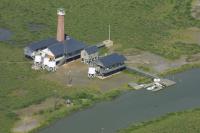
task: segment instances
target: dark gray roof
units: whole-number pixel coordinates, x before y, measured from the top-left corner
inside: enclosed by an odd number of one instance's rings
[[[62,43],[63,42],[58,42],[53,45],[47,48],[55,55],[53,56],[58,57],[64,55],[65,53],[68,54],[72,54],[77,51],[79,51],[85,48],[86,46],[85,44],[76,40],[72,38],[68,38],[70,39],[66,40]]]
[[[119,63],[125,63],[123,62],[127,59],[122,55],[120,55],[116,53],[112,53],[114,54],[111,54],[107,56],[101,57],[97,62],[97,64],[101,65],[105,67],[109,67]]]
[[[98,47],[96,46],[90,46],[86,48],[85,47],[85,51],[89,54],[93,54],[97,52],[98,51]]]
[[[36,42],[34,42],[27,46],[27,48],[28,48],[33,51],[40,50],[47,48],[47,47],[52,45],[58,42],[55,38],[50,38]]]

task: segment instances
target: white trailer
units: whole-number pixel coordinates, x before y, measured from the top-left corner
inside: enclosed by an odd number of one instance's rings
[[[88,74],[89,79],[90,78],[94,78],[96,75],[96,69],[93,67],[89,67]]]

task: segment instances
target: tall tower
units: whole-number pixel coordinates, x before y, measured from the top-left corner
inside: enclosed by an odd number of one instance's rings
[[[57,11],[58,18],[57,33],[57,41],[62,42],[66,39],[65,38],[64,33],[65,35],[64,30],[64,20],[65,12],[63,8],[59,8]]]

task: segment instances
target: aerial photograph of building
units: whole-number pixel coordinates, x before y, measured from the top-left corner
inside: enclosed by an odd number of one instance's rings
[[[200,0],[88,0],[84,1],[76,0],[34,0],[30,1],[26,0],[0,0],[0,114],[0,133],[200,133],[200,88]]]

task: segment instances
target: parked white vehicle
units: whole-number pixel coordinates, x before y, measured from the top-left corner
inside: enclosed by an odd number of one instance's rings
[[[152,84],[152,86],[147,88],[147,90],[150,90],[151,91],[155,89],[162,88],[163,88],[163,85],[157,82],[155,82],[153,86]]]
[[[147,88],[147,90],[149,90],[150,91],[155,89],[157,87],[154,85],[152,86]]]

